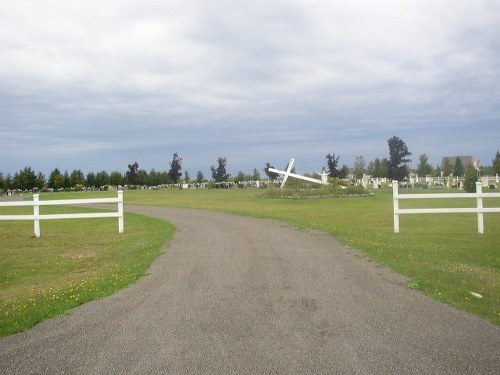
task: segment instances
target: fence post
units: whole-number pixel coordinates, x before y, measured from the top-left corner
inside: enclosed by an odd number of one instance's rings
[[[118,215],[119,234],[124,233],[124,219],[123,200],[123,191],[119,191],[117,192],[118,196],[118,211],[119,217]]]
[[[393,199],[394,219],[394,233],[399,233],[399,214],[396,212],[399,210],[398,193],[398,181],[392,181],[393,193]]]
[[[40,223],[39,216],[40,212],[39,199],[39,194],[33,194],[33,199],[34,203],[33,206],[34,226],[34,231],[35,237],[39,238],[41,234],[40,229]]]
[[[477,212],[478,227],[478,233],[480,234],[484,234],[484,213],[479,211],[483,209],[482,190],[482,186],[481,182],[476,182],[477,205],[478,213]]]

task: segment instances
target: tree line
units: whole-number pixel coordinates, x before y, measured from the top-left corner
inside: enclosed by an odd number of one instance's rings
[[[85,175],[80,169],[75,169],[70,174],[67,170],[63,172],[57,168],[51,171],[48,178],[41,172],[36,172],[28,166],[12,175],[5,175],[0,171],[0,193],[9,190],[44,190],[48,189],[56,191],[69,190],[99,189],[111,186],[127,186],[131,187],[144,186],[156,186],[186,183],[203,183],[208,181],[200,170],[193,180],[188,172],[182,173],[182,158],[175,152],[168,171],[157,171],[153,169],[149,172],[140,168],[138,162],[130,163],[126,172],[114,171],[110,173],[104,170],[96,173],[90,172]],[[232,176],[226,171],[227,157],[218,157],[216,166],[211,166],[212,177],[213,181],[218,182],[228,181]],[[252,175],[246,175],[241,171],[234,177],[234,181],[241,181],[260,180],[260,174],[255,168]]]
[[[110,173],[106,171],[84,173],[78,169],[63,172],[56,168],[49,174],[48,178],[41,172],[36,172],[28,166],[13,175],[4,176],[0,171],[0,191],[13,190],[52,189],[56,191],[73,189],[77,190],[102,188],[108,186],[155,186],[184,183],[198,183],[209,182],[199,170],[193,179],[187,171],[182,174],[182,159],[176,151],[173,155],[169,171],[157,171],[153,169],[149,172],[141,168],[137,162],[130,163],[126,172],[114,171]],[[353,167],[349,168],[346,164],[339,165],[340,156],[330,153],[325,156],[327,168],[323,168],[332,177],[341,179],[351,175],[356,179],[361,179],[365,173],[375,178],[385,178],[401,181],[408,177],[410,172],[414,172],[420,176],[462,176],[473,173],[477,176],[477,171],[471,171],[472,165],[462,165],[461,159],[457,157],[454,163],[447,160],[443,166],[438,166],[434,168],[430,165],[426,154],[421,154],[416,169],[411,170],[409,166],[411,153],[403,140],[396,135],[388,140],[389,156],[385,158],[378,158],[366,164],[363,156],[356,156]],[[210,166],[212,180],[219,183],[231,180],[236,182],[249,181],[257,181],[262,178],[256,167],[251,174],[245,174],[242,170],[233,178],[227,171],[227,157],[218,157],[216,166]],[[490,167],[482,167],[482,173],[491,175],[500,174],[500,153],[498,150]],[[269,168],[274,168],[268,161],[263,169],[268,179],[275,179],[280,176],[275,173],[269,172]]]

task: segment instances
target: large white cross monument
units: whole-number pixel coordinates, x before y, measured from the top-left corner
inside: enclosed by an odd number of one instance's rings
[[[284,176],[281,184],[280,188],[283,188],[289,176],[291,177],[311,182],[324,185],[328,185],[329,184],[327,179],[329,174],[324,171],[320,174],[321,180],[316,179],[297,174],[291,172],[295,159],[291,157],[290,163],[289,163],[286,171],[280,170],[273,168],[268,168],[269,172],[277,173]]]

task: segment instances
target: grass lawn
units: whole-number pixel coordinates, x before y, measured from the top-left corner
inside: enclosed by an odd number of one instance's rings
[[[500,213],[485,214],[485,233],[478,236],[476,214],[400,215],[400,234],[393,234],[392,189],[375,190],[372,197],[349,197],[314,199],[278,199],[258,197],[260,190],[252,189],[239,190],[189,190],[127,191],[125,197],[126,204],[159,205],[213,209],[237,214],[288,221],[302,228],[310,228],[325,231],[341,241],[362,250],[369,258],[402,274],[409,277],[409,287],[421,290],[433,298],[482,317],[500,325]],[[433,199],[426,201],[400,201],[400,208],[427,207],[474,207],[475,198],[467,199]],[[484,207],[500,207],[500,198],[484,199]],[[474,297],[471,292],[480,294],[482,298]],[[401,190],[401,194],[412,192]]]
[[[409,277],[409,287],[421,290],[431,297],[489,320],[500,326],[500,214],[485,214],[485,234],[478,235],[475,214],[410,215],[400,217],[401,234],[393,234],[392,190],[375,190],[373,196],[311,199],[260,198],[261,190],[255,189],[223,190],[155,190],[125,191],[125,204],[151,205],[200,208],[286,221],[305,229],[309,228],[325,231],[341,241],[362,250],[367,257]],[[171,226],[155,219],[126,213],[124,234],[117,235],[117,219],[94,219],[41,221],[42,238],[33,238],[33,222],[0,222],[0,336],[23,330],[43,319],[90,300],[107,295],[141,277],[150,263],[159,253],[162,246],[174,234]],[[426,202],[400,201],[400,208],[421,207],[474,207],[474,198],[465,200],[433,199]],[[109,193],[58,193],[41,195],[41,199],[62,199],[113,196]],[[500,198],[485,200],[485,207],[500,207]],[[0,214],[11,213],[0,206]],[[471,292],[480,294],[482,298],[474,297]],[[412,191],[399,191],[403,194]]]
[[[0,221],[0,337],[22,331],[45,319],[62,313],[85,302],[106,296],[134,282],[143,276],[151,263],[158,255],[166,242],[173,236],[174,230],[173,226],[160,220],[133,214],[125,214],[125,234],[118,234],[118,219],[103,218],[97,219],[41,220],[41,238],[34,238],[33,221]],[[50,206],[41,208],[42,213],[83,212],[82,209]],[[32,208],[0,207],[0,214],[15,213],[29,213]]]

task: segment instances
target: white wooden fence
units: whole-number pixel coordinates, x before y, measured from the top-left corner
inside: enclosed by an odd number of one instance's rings
[[[33,201],[0,202],[0,207],[33,206],[33,215],[0,215],[0,221],[5,220],[34,220],[34,232],[36,237],[40,237],[40,220],[61,219],[86,218],[95,218],[118,217],[118,229],[119,233],[124,233],[123,191],[117,191],[117,198],[104,198],[82,199],[57,200],[41,201],[39,199],[39,194],[33,194]],[[118,207],[116,212],[86,213],[60,214],[40,214],[40,206],[58,205],[96,204],[94,203],[117,203]]]
[[[481,182],[476,182],[476,193],[460,193],[438,194],[399,194],[399,187],[397,181],[393,181],[393,196],[394,218],[394,233],[399,233],[400,228],[399,221],[399,215],[406,214],[426,214],[449,213],[477,213],[478,229],[478,234],[484,234],[484,213],[500,212],[500,207],[488,208],[483,208],[483,198],[487,198],[500,197],[500,193],[483,193],[482,190]],[[434,208],[412,209],[399,209],[399,200],[410,199],[438,199],[447,198],[461,198],[476,199],[476,207],[472,208]]]

